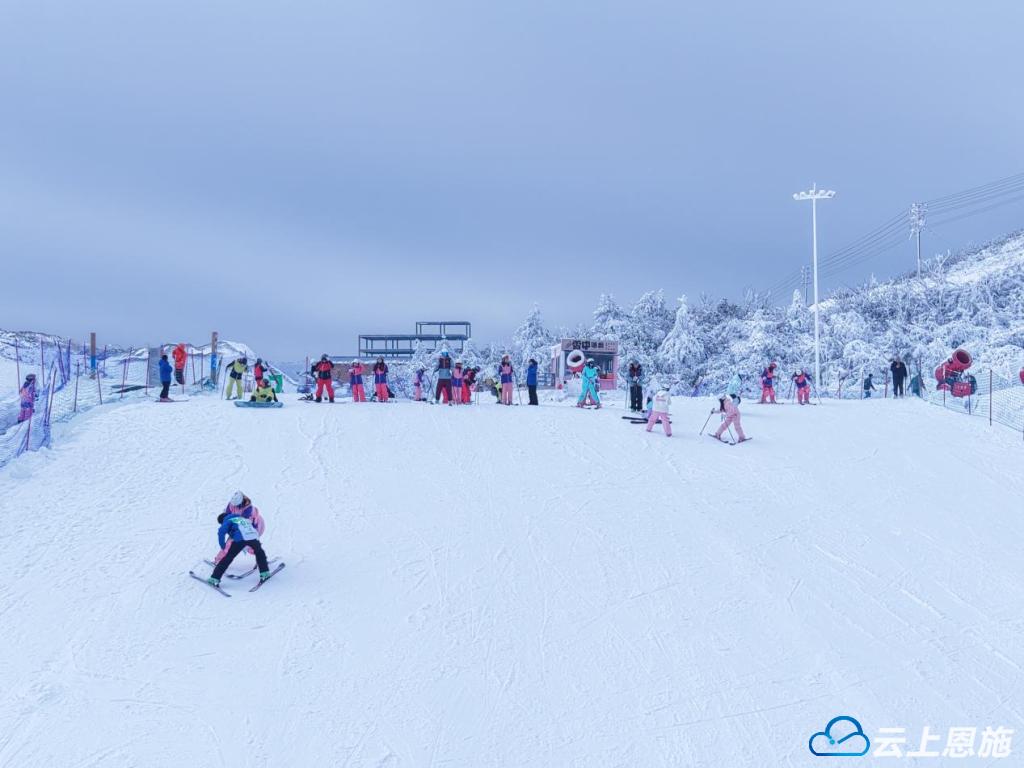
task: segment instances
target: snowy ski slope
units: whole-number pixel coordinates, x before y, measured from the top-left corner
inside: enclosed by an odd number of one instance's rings
[[[1019,437],[913,401],[831,402],[808,408],[743,406],[749,444],[730,448],[696,436],[710,401],[676,401],[672,440],[626,423],[618,407],[592,412],[560,406],[448,408],[411,403],[319,406],[291,401],[280,411],[260,412],[201,397],[173,405],[141,403],[90,412],[73,422],[55,449],[26,456],[0,472],[0,682],[0,767],[408,767],[807,766],[807,738],[838,713],[856,715],[871,733],[881,726],[933,726],[1001,724],[1023,732],[1024,622],[1021,613],[1024,453]],[[225,579],[230,601],[184,575],[215,552],[215,517],[236,487],[250,494],[267,517],[266,549],[289,566],[256,595]]]

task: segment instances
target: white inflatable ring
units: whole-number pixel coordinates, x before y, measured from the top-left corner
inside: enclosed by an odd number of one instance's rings
[[[581,350],[576,349],[569,352],[566,358],[566,364],[572,373],[578,373],[583,369],[585,362],[585,357]]]

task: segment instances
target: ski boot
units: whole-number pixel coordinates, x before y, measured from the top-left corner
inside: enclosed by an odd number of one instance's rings
[[[220,588],[220,579],[215,578],[211,576],[205,580],[208,584],[216,588]]]
[[[271,571],[261,571],[259,579],[261,583],[267,581],[271,575]]]

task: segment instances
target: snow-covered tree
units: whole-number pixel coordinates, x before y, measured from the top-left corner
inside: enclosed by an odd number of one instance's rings
[[[554,338],[544,325],[539,307],[535,304],[523,322],[513,334],[512,341],[513,361],[519,370],[525,371],[527,361],[531,358],[535,359],[542,368],[546,366],[550,353],[550,349],[554,342]]]
[[[642,365],[646,376],[650,376],[659,372],[660,364],[657,351],[671,329],[674,321],[673,313],[665,305],[663,290],[645,292],[634,305],[620,333],[619,341],[620,377],[625,377],[631,361],[636,360]]]
[[[705,350],[699,327],[690,312],[685,294],[679,298],[679,306],[676,311],[673,327],[660,345],[659,354],[662,370],[674,381],[673,392],[685,392],[690,389],[701,375],[705,357]]]
[[[617,303],[611,294],[602,294],[593,313],[594,321],[589,333],[590,338],[596,340],[617,341],[627,323],[627,315]]]

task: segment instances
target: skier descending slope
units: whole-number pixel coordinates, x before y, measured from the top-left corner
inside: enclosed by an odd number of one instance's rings
[[[219,587],[221,578],[231,563],[240,552],[248,547],[252,550],[256,558],[261,583],[269,579],[271,575],[268,562],[256,529],[250,520],[239,515],[226,511],[218,515],[218,543],[223,549],[229,537],[231,541],[226,553],[217,564],[207,581],[211,586]]]
[[[797,401],[801,406],[809,403],[810,395],[810,382],[811,378],[802,367],[799,371],[792,376],[792,380],[796,387]]]
[[[323,393],[325,389],[328,394],[329,402],[333,403],[335,399],[335,395],[332,380],[334,365],[325,353],[313,367],[313,372],[317,380],[317,385],[315,399],[316,402],[322,402]]]
[[[739,409],[728,394],[724,394],[719,397],[719,412],[723,414],[723,418],[718,430],[714,433],[713,437],[722,441],[722,434],[731,426],[735,426],[737,438],[737,442],[743,442],[749,439],[743,432]]]
[[[388,400],[388,367],[383,358],[379,356],[373,368],[375,391],[377,401],[386,403]]]
[[[512,402],[513,382],[514,370],[510,360],[510,356],[506,354],[502,358],[497,371],[500,383],[500,395],[499,399],[501,404],[511,406]]]
[[[226,515],[238,516],[244,518],[250,522],[260,537],[265,533],[265,521],[258,509],[247,496],[240,491],[236,491],[232,496],[223,512]],[[215,567],[228,555],[231,543],[221,541],[221,549],[212,561]]]
[[[670,422],[670,410],[671,398],[669,392],[665,389],[659,387],[653,399],[651,411],[647,423],[646,431],[651,432],[656,423],[661,422],[666,436],[671,438],[672,434]]]
[[[593,358],[588,358],[581,374],[582,389],[577,403],[577,407],[585,407],[588,397],[596,406],[596,408],[601,408],[598,383],[599,379],[599,373]]]
[[[763,370],[761,375],[762,391],[760,403],[763,404],[769,402],[775,405],[776,401],[774,386],[774,381],[776,366],[776,362],[771,362],[768,367]]]
[[[353,398],[353,402],[366,402],[364,383],[363,378],[365,367],[358,358],[352,361],[350,369],[350,386]]]
[[[449,354],[447,350],[444,350],[439,357],[435,371],[437,378],[434,395],[435,403],[443,400],[446,404],[451,405],[452,395],[452,362]]]

